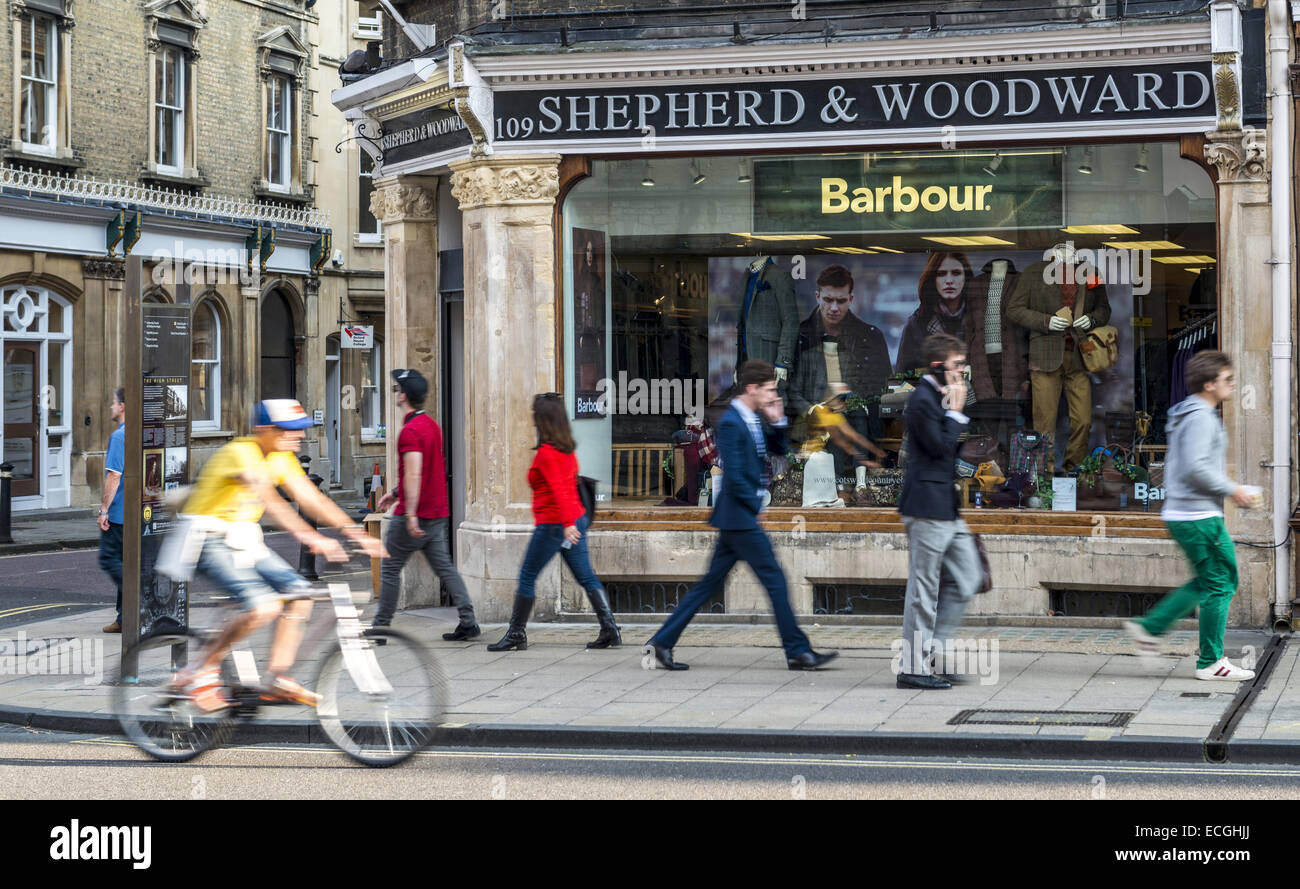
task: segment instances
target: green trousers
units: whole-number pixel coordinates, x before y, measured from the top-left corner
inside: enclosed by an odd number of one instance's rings
[[[1223,657],[1223,642],[1230,602],[1237,589],[1238,573],[1234,547],[1221,516],[1201,520],[1167,522],[1167,528],[1192,563],[1197,576],[1185,585],[1167,594],[1140,623],[1147,632],[1157,636],[1164,633],[1173,622],[1189,615],[1199,607],[1200,649],[1197,667],[1201,668],[1211,665]]]

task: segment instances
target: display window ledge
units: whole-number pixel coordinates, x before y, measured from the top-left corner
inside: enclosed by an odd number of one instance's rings
[[[1129,538],[1169,538],[1168,532],[1158,513],[1138,514],[1127,512],[975,509],[967,509],[960,514],[973,532],[990,535],[1016,535]],[[903,533],[902,516],[893,508],[821,508],[773,507],[766,511],[763,527],[770,531],[789,531],[802,519],[801,531],[833,533]],[[712,509],[695,507],[610,506],[601,502],[592,531],[693,531],[712,530],[707,521]]]

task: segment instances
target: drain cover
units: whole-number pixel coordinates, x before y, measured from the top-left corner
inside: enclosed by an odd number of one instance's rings
[[[1132,712],[1098,711],[1051,711],[971,709],[962,711],[948,721],[949,725],[973,724],[996,725],[1024,725],[1028,726],[1043,725],[1095,727],[1123,727],[1136,715]]]

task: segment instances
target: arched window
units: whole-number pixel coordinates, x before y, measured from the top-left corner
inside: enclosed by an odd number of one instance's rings
[[[194,429],[219,429],[221,422],[221,356],[222,352],[220,317],[211,299],[201,301],[194,310],[192,327],[191,422]]]

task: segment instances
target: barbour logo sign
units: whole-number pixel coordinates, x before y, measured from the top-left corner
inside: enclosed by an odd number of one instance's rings
[[[994,185],[931,185],[919,187],[904,183],[902,176],[893,176],[891,185],[861,186],[849,190],[848,182],[841,178],[829,177],[821,178],[821,214],[835,214],[850,211],[857,214],[889,212],[893,213],[986,211],[990,208],[987,199],[994,189]]]

